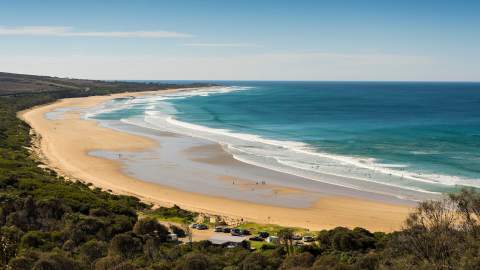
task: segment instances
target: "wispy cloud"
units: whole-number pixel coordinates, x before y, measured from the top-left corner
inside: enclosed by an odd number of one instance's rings
[[[183,44],[183,46],[194,47],[261,47],[261,46],[257,44],[247,43],[185,43],[187,44]]]
[[[190,34],[176,32],[155,30],[156,31],[109,31],[105,32],[101,31],[90,31],[84,32],[80,31],[76,31],[71,27],[45,26],[33,26],[11,27],[4,27],[0,26],[0,36],[44,36],[67,37],[101,37],[124,38],[179,38],[194,37]]]

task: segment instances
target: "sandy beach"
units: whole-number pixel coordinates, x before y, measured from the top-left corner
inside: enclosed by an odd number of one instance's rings
[[[273,172],[240,162],[234,159],[218,145],[175,134],[162,133],[154,138],[122,132],[101,126],[96,121],[81,119],[82,109],[90,108],[115,98],[147,94],[145,93],[125,93],[115,95],[65,99],[43,106],[36,107],[20,113],[20,117],[29,123],[39,137],[41,155],[47,165],[71,179],[79,179],[115,193],[133,195],[145,201],[160,205],[170,205],[175,204],[191,210],[262,223],[273,223],[286,226],[304,227],[312,230],[329,229],[337,226],[356,227],[363,227],[373,231],[390,231],[399,229],[411,209],[410,205],[330,185],[317,185],[316,189],[304,188],[299,184],[293,185],[288,184],[292,176]],[[157,179],[149,179],[125,171],[125,162],[101,154],[124,152],[126,157],[147,153],[155,153],[155,159],[151,161],[150,169],[154,168]],[[261,187],[251,176],[260,174],[275,180]],[[57,119],[47,118],[46,113],[65,108],[71,109],[63,112],[62,117]],[[200,185],[194,186],[189,181],[186,186],[182,186],[179,180],[194,177],[199,180]],[[210,184],[220,190],[211,194],[201,189],[208,189]],[[230,199],[222,195],[221,190],[231,191]],[[219,168],[231,168],[222,172]],[[170,183],[168,179],[176,179]]]

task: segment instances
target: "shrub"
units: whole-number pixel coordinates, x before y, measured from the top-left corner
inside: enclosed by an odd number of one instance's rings
[[[47,242],[48,242],[49,234],[47,233],[42,232],[38,231],[30,231],[25,234],[21,239],[20,243],[22,248],[38,248]]]
[[[104,257],[97,260],[94,265],[94,270],[110,270],[119,265],[121,265],[124,260],[119,256],[107,256],[109,257]]]
[[[169,208],[167,207],[160,207],[152,211],[151,210],[151,214],[164,218],[180,218],[182,219],[187,223],[193,222],[198,215],[199,214],[189,211],[185,210],[176,205],[173,205],[175,206]]]
[[[92,262],[97,259],[103,257],[107,255],[107,245],[105,242],[101,241],[94,240],[90,240],[81,246],[79,250],[80,257],[82,258],[82,261],[88,262]]]
[[[286,257],[281,266],[280,269],[284,270],[291,269],[295,267],[303,268],[307,268],[311,267],[314,262],[315,259],[313,255],[309,253],[305,252],[300,254],[288,256]]]
[[[33,270],[56,270],[73,269],[71,270],[77,269],[75,262],[73,260],[63,256],[64,255],[56,254],[49,254],[45,256],[36,261],[33,267]]]
[[[325,230],[320,232],[317,238],[320,243],[320,246],[325,249],[331,249],[341,251],[354,251],[371,249],[375,248],[376,244],[376,239],[374,235],[367,230],[360,228],[356,228],[353,230],[343,227],[339,227],[328,231]]]
[[[317,258],[314,263],[311,269],[313,270],[336,269],[338,270],[349,269],[349,267],[341,262],[339,260],[336,256],[329,254],[328,255],[324,255]]]
[[[197,270],[212,269],[212,267],[209,262],[209,258],[205,255],[200,253],[191,253],[193,254],[188,254],[184,259],[180,266],[176,269],[183,270]]]
[[[269,263],[267,258],[263,255],[259,253],[252,253],[248,255],[247,255],[243,261],[239,264],[239,269],[244,270],[256,270],[271,269],[273,268],[269,268]]]
[[[128,234],[118,234],[111,240],[110,245],[108,250],[110,255],[115,255],[119,256],[123,258],[131,258],[137,253],[142,250],[142,245],[140,239],[135,238]]]
[[[181,228],[177,226],[172,224],[171,226],[170,224],[170,228],[172,232],[173,233],[177,235],[177,236],[182,238],[185,237],[186,237],[186,231]]]
[[[10,260],[9,265],[12,270],[28,270],[32,269],[32,261],[24,257],[17,257]]]
[[[147,236],[156,238],[163,242],[166,241],[168,233],[169,233],[167,228],[163,225],[159,223],[156,219],[152,218],[146,218],[138,220],[133,229],[133,232],[138,235],[143,236]]]

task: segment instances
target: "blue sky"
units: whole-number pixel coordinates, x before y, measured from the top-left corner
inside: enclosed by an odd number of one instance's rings
[[[101,79],[156,79],[283,80],[417,80],[480,81],[480,1],[431,1],[427,0],[409,1],[370,0],[342,1],[281,1],[233,1],[183,0],[89,1],[43,1],[0,0],[0,71]]]

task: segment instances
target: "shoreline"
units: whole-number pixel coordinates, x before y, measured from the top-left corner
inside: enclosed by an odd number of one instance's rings
[[[39,136],[40,142],[39,149],[48,166],[68,177],[85,181],[104,189],[109,189],[116,193],[136,196],[145,201],[160,205],[177,205],[190,210],[261,223],[273,223],[285,226],[301,227],[313,230],[327,229],[339,226],[354,227],[359,226],[374,231],[390,231],[399,229],[411,209],[410,206],[400,205],[344,196],[324,196],[315,201],[310,207],[296,208],[261,204],[183,191],[178,189],[137,179],[124,173],[122,163],[117,161],[90,155],[90,151],[112,151],[137,153],[161,146],[162,140],[156,141],[146,137],[127,133],[100,126],[97,121],[80,119],[81,113],[76,110],[65,112],[63,119],[49,120],[45,118],[45,113],[61,108],[72,107],[83,109],[96,106],[108,100],[120,97],[136,96],[182,90],[164,90],[156,92],[145,92],[125,93],[108,96],[97,96],[82,98],[63,99],[53,103],[33,108],[20,112],[19,116],[30,125]],[[283,192],[299,192],[292,189],[278,187]],[[231,181],[226,174],[224,181]]]
[[[222,145],[215,141],[174,132],[142,127],[143,123],[139,125],[116,120],[96,120],[102,126],[118,131],[149,138],[155,140],[160,147],[151,148],[147,151],[133,152],[93,151],[88,154],[121,162],[123,166],[123,172],[137,179],[145,181],[173,187],[181,190],[213,196],[252,202],[262,204],[283,206],[291,208],[304,208],[312,206],[318,198],[337,196],[365,199],[392,204],[411,205],[417,205],[412,201],[368,191],[323,182],[253,164],[239,160]],[[201,174],[201,178],[196,176]]]

